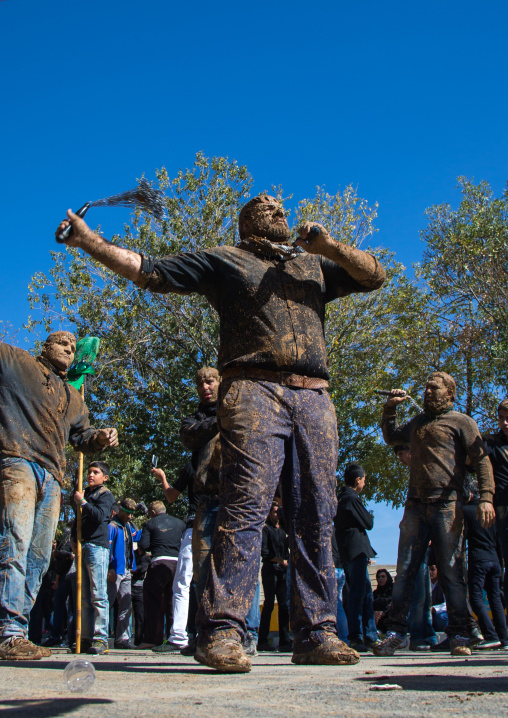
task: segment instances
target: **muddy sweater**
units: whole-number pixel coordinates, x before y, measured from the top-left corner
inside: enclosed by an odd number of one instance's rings
[[[376,262],[374,271],[361,283],[355,280],[339,265],[321,256],[304,253],[286,261],[257,255],[237,247],[218,247],[211,250],[165,257],[157,261],[143,256],[141,275],[136,284],[155,292],[187,294],[194,292],[204,295],[220,316],[220,340],[218,366],[220,371],[230,367],[253,367],[328,379],[326,347],[323,333],[325,304],[337,298],[353,293],[368,292],[380,287],[384,280],[385,272]]]
[[[397,427],[395,409],[385,407],[382,419],[383,436],[387,444],[411,443],[411,459],[410,477],[407,498],[424,501],[445,500],[463,500],[463,489],[466,467],[466,458],[470,458],[471,463],[477,474],[481,498],[491,502],[494,492],[494,483],[492,469],[476,422],[465,414],[452,410],[436,416],[431,416],[421,413],[402,426]]]
[[[68,440],[76,450],[89,454],[101,452],[103,447],[95,441],[97,430],[90,426],[87,409],[78,391],[61,378],[56,369],[42,357],[33,358],[28,352],[0,342],[0,457],[18,457],[35,462],[48,471],[62,484],[65,467],[65,447]]]

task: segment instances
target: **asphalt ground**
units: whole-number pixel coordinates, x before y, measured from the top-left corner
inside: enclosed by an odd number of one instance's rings
[[[64,684],[64,670],[68,663],[79,658],[57,648],[52,658],[31,662],[0,661],[0,711],[3,718],[71,716],[77,718],[163,717],[170,718],[233,718],[277,716],[332,716],[372,718],[383,716],[410,718],[414,716],[508,716],[508,654],[498,651],[476,652],[469,658],[453,658],[449,654],[398,652],[394,657],[382,658],[366,654],[356,666],[296,666],[290,663],[290,654],[264,653],[254,658],[250,674],[220,674],[178,654],[155,654],[150,651],[128,651],[112,650],[106,656],[81,656],[92,660],[96,670],[96,681],[86,693],[71,693]],[[371,690],[372,686],[389,683],[401,686],[402,690],[379,692]]]

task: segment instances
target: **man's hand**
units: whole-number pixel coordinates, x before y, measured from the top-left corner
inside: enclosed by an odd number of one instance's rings
[[[166,476],[164,471],[162,469],[158,468],[152,468],[151,471],[152,475],[162,484],[166,480]]]
[[[95,437],[99,444],[103,446],[116,447],[119,445],[118,436],[117,430],[113,428],[107,428],[99,430]]]
[[[495,520],[495,511],[492,503],[488,501],[484,500],[479,502],[477,509],[476,518],[480,521],[482,528],[489,528],[494,524]]]
[[[84,492],[80,492],[76,491],[73,498],[74,502],[79,505],[83,499],[84,497]]]
[[[107,575],[107,582],[112,583],[116,583],[117,578],[117,574],[115,570],[113,569],[109,569]]]
[[[403,401],[408,398],[406,391],[401,389],[391,389],[391,395],[387,397],[387,399],[385,403],[385,407],[390,408],[395,407]]]
[[[72,233],[65,243],[69,246],[79,247],[85,249],[89,248],[89,245],[94,244],[97,240],[103,239],[91,230],[83,219],[79,217],[69,209],[67,212],[68,219],[62,221],[56,230],[55,235],[67,228],[70,225],[72,225]]]
[[[296,240],[295,244],[301,247],[311,254],[320,254],[327,257],[328,250],[337,244],[322,225],[312,222],[308,222],[301,226],[297,231],[301,238]],[[319,229],[319,233],[310,233],[311,229],[315,227]]]

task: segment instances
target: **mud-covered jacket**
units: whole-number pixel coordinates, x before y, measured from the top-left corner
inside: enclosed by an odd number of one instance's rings
[[[109,541],[108,526],[111,515],[111,512],[115,499],[112,493],[107,489],[105,485],[101,485],[94,487],[85,487],[84,496],[86,503],[82,505],[82,543],[89,543],[104,547],[109,549]],[[71,533],[74,540],[76,540],[77,532],[77,527],[76,522],[74,522]]]
[[[364,279],[360,282],[352,278],[344,268],[320,255],[303,253],[285,261],[269,256],[261,256],[242,248],[222,246],[210,250],[169,256],[158,260],[142,257],[141,274],[136,284],[153,292],[187,294],[194,292],[205,296],[218,313],[220,320],[220,337],[218,368],[221,373],[228,367],[253,367],[328,379],[327,358],[323,328],[326,303],[346,295],[373,291],[381,286],[385,277],[384,269],[376,262],[374,271],[366,270]]]
[[[51,473],[62,484],[66,464],[65,449],[68,440],[75,449],[87,454],[99,453],[104,447],[95,440],[98,431],[90,426],[87,409],[79,392],[60,376],[58,370],[42,357],[33,358],[28,352],[0,342],[0,457],[17,457],[34,462]]]
[[[409,484],[407,498],[423,501],[448,500],[464,500],[464,482],[466,470],[466,461],[468,457],[477,474],[481,499],[491,502],[494,492],[494,482],[491,464],[476,422],[467,415],[454,410],[447,411],[438,415],[428,415],[424,411],[400,427],[396,426],[396,409],[385,406],[382,419],[383,436],[387,444],[411,443],[411,463]]]
[[[491,462],[493,470],[495,486],[494,506],[508,506],[508,437],[501,431],[484,436],[484,441],[487,453]]]
[[[192,451],[191,463],[195,473],[193,484],[193,490],[194,494],[218,495],[219,490],[221,459],[219,433],[217,422],[217,404],[207,406],[200,404],[196,413],[191,416],[185,418],[182,422],[180,430],[180,437],[183,444]]]
[[[339,492],[337,512],[335,520],[335,527],[337,543],[341,559],[343,563],[351,561],[363,553],[367,558],[372,558],[377,555],[370,543],[367,532],[373,528],[374,520],[370,512],[365,508],[358,493],[351,487],[343,486]]]

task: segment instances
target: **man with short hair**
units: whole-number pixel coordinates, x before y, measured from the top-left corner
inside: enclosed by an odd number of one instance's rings
[[[66,382],[66,373],[74,358],[76,339],[69,331],[57,331],[48,336],[38,357],[32,357],[28,352],[0,342],[0,657],[7,660],[35,660],[51,655],[50,649],[36,646],[26,639],[29,615],[38,593],[42,577],[48,568],[52,545],[60,512],[61,487],[66,467],[65,448],[68,440],[75,450],[88,454],[99,453],[106,447],[119,445],[116,429],[96,429],[90,426],[87,409],[79,392]]]
[[[108,575],[108,598],[110,609],[117,603],[116,623],[114,629],[114,648],[131,650],[137,647],[130,641],[130,629],[132,609],[131,582],[132,570],[136,570],[136,561],[134,551],[134,543],[139,540],[141,533],[130,521],[136,510],[136,502],[131,498],[124,497],[119,503],[119,512],[112,517],[108,527],[110,555]]]
[[[498,404],[497,417],[499,431],[484,437],[486,450],[492,464],[495,486],[494,503],[496,515],[497,530],[501,546],[504,565],[504,595],[506,601],[508,596],[508,467],[508,397]]]
[[[344,471],[344,485],[339,492],[337,514],[335,519],[336,537],[340,555],[345,570],[348,587],[347,617],[348,625],[348,637],[351,647],[359,653],[368,651],[378,642],[378,636],[374,616],[372,587],[368,571],[369,560],[377,555],[371,545],[367,532],[373,528],[374,518],[362,503],[360,496],[366,484],[366,473],[364,468],[357,464],[349,464]]]
[[[416,575],[423,561],[430,539],[435,551],[438,570],[448,609],[449,622],[445,632],[450,638],[451,653],[458,656],[471,655],[468,634],[467,592],[463,559],[463,518],[464,484],[467,459],[477,472],[481,497],[478,506],[478,519],[487,527],[494,521],[494,509],[492,503],[494,484],[491,467],[477,426],[473,419],[453,409],[456,391],[454,378],[444,372],[434,372],[428,378],[424,394],[424,411],[399,428],[396,424],[396,406],[407,398],[406,391],[394,389],[385,402],[382,421],[383,436],[387,444],[410,443],[411,453],[410,478],[406,503],[400,530],[396,577],[392,597],[392,607],[387,622],[387,638],[374,648],[375,655],[393,655],[395,650],[407,647],[407,617]]]
[[[164,615],[168,623],[172,623],[172,607],[173,585],[181,542],[185,529],[185,524],[182,520],[167,514],[164,504],[160,501],[154,501],[149,504],[148,511],[149,519],[143,526],[138,544],[138,551],[142,554],[149,552],[152,557],[143,585],[144,621],[144,630],[143,641],[137,648],[146,649],[161,645],[164,638]]]
[[[331,545],[332,526],[336,508],[335,473],[338,450],[335,410],[326,390],[329,378],[323,327],[326,303],[340,297],[377,290],[384,282],[385,272],[372,255],[333,239],[320,224],[308,222],[300,228],[296,246],[290,245],[290,232],[281,202],[265,194],[252,198],[240,211],[239,224],[240,244],[166,257],[157,261],[112,244],[89,229],[84,221],[68,210],[72,231],[67,244],[82,248],[94,258],[122,276],[153,292],[202,293],[219,314],[220,330],[218,366],[222,376],[218,414],[223,458],[220,502],[208,581],[198,613],[199,642],[195,660],[224,672],[248,672],[252,666],[241,645],[246,632],[245,618],[256,589],[262,529],[280,479],[291,553],[291,621],[295,636],[292,661],[298,664],[350,664],[358,661],[360,656],[340,641],[336,634],[336,587]],[[66,219],[57,231],[69,225]]]

